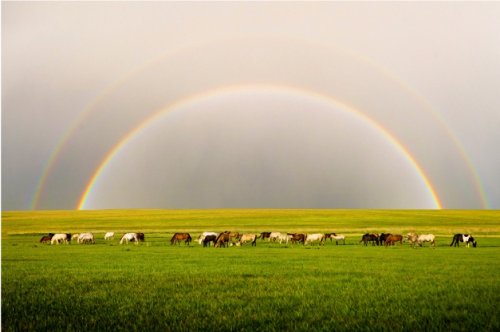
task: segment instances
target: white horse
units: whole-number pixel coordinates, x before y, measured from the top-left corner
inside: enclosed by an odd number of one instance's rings
[[[293,235],[291,234],[286,234],[284,235],[280,235],[275,239],[279,240],[280,244],[281,245],[284,240],[286,244],[288,244],[288,240],[292,238]]]
[[[71,241],[71,235],[69,234],[54,234],[54,235],[51,239],[51,246],[55,240],[57,244],[59,244],[61,240],[64,243],[68,244],[69,242],[67,241]]]
[[[78,241],[81,245],[82,244],[89,242],[93,244],[95,244],[94,237],[93,233],[83,233],[79,235]]]
[[[237,246],[241,246],[247,242],[251,242],[252,247],[253,246],[256,246],[256,241],[258,237],[258,235],[256,234],[243,234],[240,238],[240,240],[234,245]],[[229,246],[232,246],[232,242],[231,245]]]
[[[201,245],[203,242],[203,241],[206,237],[207,236],[213,235],[217,237],[218,235],[217,233],[213,232],[206,232],[202,233],[198,239],[198,243]]]
[[[323,242],[323,245],[325,245],[325,234],[310,234],[308,235],[307,235],[305,244],[307,245],[308,242],[311,241],[311,245],[314,245],[314,241],[319,241],[320,246]]]
[[[93,234],[91,233],[80,233],[78,237],[77,243],[81,243],[81,240],[85,237],[90,234],[93,236]]]
[[[429,235],[423,235],[419,236],[417,240],[417,244],[420,246],[422,246],[424,242],[431,242],[431,246],[435,247],[435,235],[431,234],[427,234]]]
[[[114,239],[114,232],[107,232],[104,237],[105,240],[109,240]]]
[[[415,247],[416,244],[418,244],[418,234],[414,232],[409,232],[411,233],[407,233],[407,235],[403,241],[404,242],[409,242],[411,246],[411,247]]]
[[[71,240],[76,239],[78,240],[80,234],[74,234],[71,238]]]
[[[314,241],[319,241],[319,245],[321,245],[323,243],[324,246],[324,241],[325,237],[324,234],[308,234],[306,238],[305,244],[306,246],[308,242],[311,241],[311,245],[314,245]]]
[[[336,244],[337,246],[339,241],[343,241],[344,246],[345,244],[345,236],[343,235],[332,235],[329,237],[336,240]]]
[[[281,236],[281,232],[272,232],[269,237],[269,242],[274,241],[280,236]]]
[[[120,244],[122,244],[125,240],[128,245],[129,241],[134,241],[137,245],[138,243],[138,241],[136,233],[127,233],[123,235],[120,241]]]

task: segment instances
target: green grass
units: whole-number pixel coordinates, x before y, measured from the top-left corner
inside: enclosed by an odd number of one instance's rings
[[[496,211],[367,211],[223,210],[201,211],[123,210],[115,211],[2,212],[2,329],[6,331],[33,330],[80,330],[243,331],[354,331],[424,331],[494,331],[500,329],[497,309],[500,304],[500,214]],[[346,246],[327,242],[325,246],[281,245],[258,241],[257,247],[203,248],[196,243],[191,246],[170,246],[169,241],[174,231],[189,231],[195,238],[203,231],[227,230],[243,232],[280,231],[336,232],[346,234]],[[408,246],[389,248],[357,245],[361,235],[368,230],[397,233],[413,232],[437,234],[437,247],[412,249]],[[93,231],[98,242],[94,245],[39,245],[40,236],[49,232],[76,232]],[[105,231],[140,231],[146,233],[146,244],[118,246],[119,234],[112,244],[103,240]],[[471,232],[479,243],[477,248],[449,247],[453,233]]]

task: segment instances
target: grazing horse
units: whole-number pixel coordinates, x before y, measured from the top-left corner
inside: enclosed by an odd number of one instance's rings
[[[205,232],[201,234],[198,239],[198,243],[201,245],[203,241],[206,237],[207,236],[213,235],[213,236],[217,237],[218,234],[214,232]]]
[[[262,242],[265,238],[269,238],[271,234],[271,232],[262,232],[260,236],[260,237],[262,240]]]
[[[229,239],[232,240],[230,239],[235,238],[237,241],[240,236],[239,232],[231,232],[227,231],[225,232],[229,234]]]
[[[210,242],[211,242],[215,245],[217,237],[216,235],[208,235],[204,237],[203,242],[203,247],[206,247],[208,242],[208,246],[210,247]]]
[[[69,241],[71,241],[71,234],[54,234],[51,239],[51,246],[55,240],[57,244],[59,244],[61,240],[64,243],[69,244]]]
[[[94,237],[93,233],[84,233],[79,235],[78,241],[80,244],[84,244],[89,242],[93,244],[95,244]]]
[[[145,237],[144,233],[136,233],[136,237],[138,241],[143,242],[145,242]]]
[[[50,242],[52,238],[52,236],[48,235],[50,236],[43,236],[40,241],[40,244],[42,244]]]
[[[295,244],[296,242],[300,243],[301,241],[303,245],[304,244],[306,236],[306,234],[302,233],[294,233],[296,234],[291,234],[292,236],[291,240],[292,244]]]
[[[189,244],[192,240],[192,239],[189,233],[175,233],[170,242],[171,242],[171,245],[178,242],[180,246],[181,241],[185,240],[185,244],[189,245]]]
[[[329,238],[330,238],[331,242],[333,237],[334,236],[337,234],[333,233],[325,233],[325,240]]]
[[[431,242],[431,246],[435,247],[435,235],[431,234],[427,234],[429,235],[423,235],[419,236],[417,240],[417,244],[420,246],[422,246],[424,242]]]
[[[323,244],[324,245],[325,245],[324,242],[325,237],[324,234],[310,234],[306,236],[306,239],[304,244],[307,245],[309,241],[311,241],[311,245],[314,245],[314,241],[318,240],[319,241],[319,245]]]
[[[390,236],[386,238],[385,248],[386,247],[390,244],[394,246],[396,242],[400,241],[400,245],[402,248],[402,239],[403,239],[402,235],[390,235]]]
[[[78,237],[79,239],[80,234],[74,234],[71,238],[71,240],[77,239],[77,243],[78,241]]]
[[[219,234],[216,240],[215,246],[216,248],[219,247],[227,247],[229,246],[230,238],[229,233],[223,233]]]
[[[364,245],[367,246],[367,242],[372,242],[372,246],[374,246],[376,241],[377,247],[379,244],[379,237],[374,234],[367,234],[369,233],[362,235],[362,239],[358,244],[362,242],[364,242]]]
[[[386,241],[387,237],[388,237],[392,234],[389,233],[385,234],[386,233],[382,233],[379,237],[379,241],[380,245],[384,245]]]
[[[238,242],[237,241],[236,246],[241,246],[246,243],[249,242],[251,242],[251,246],[256,246],[256,241],[258,238],[257,234],[243,234],[240,238]]]
[[[451,246],[454,244],[459,247],[459,242],[467,243],[466,244],[467,248],[469,248],[469,245],[472,241],[473,247],[477,247],[477,243],[471,235],[467,234],[457,234],[455,235],[454,235],[452,243],[449,245]]]
[[[405,238],[404,238],[403,242],[409,242],[411,246],[411,247],[415,247],[417,244],[418,237],[419,237],[417,233],[413,232],[409,232]]]
[[[120,245],[123,244],[124,240],[128,245],[129,241],[134,241],[136,245],[137,244],[138,244],[137,234],[135,233],[126,233],[121,237],[120,241]]]
[[[279,240],[280,246],[284,240],[286,244],[288,244],[288,240],[293,236],[288,234],[285,235],[281,235],[281,234],[275,239]]]
[[[114,239],[114,232],[107,232],[104,237],[105,240],[109,240]]]
[[[331,236],[330,237],[331,240],[334,239],[336,240],[336,244],[337,246],[339,241],[343,241],[344,246],[345,244],[345,236],[343,235],[337,235],[334,233],[333,232],[333,234],[335,235]]]
[[[269,236],[269,242],[275,242],[277,238],[281,235],[281,232],[271,232]]]

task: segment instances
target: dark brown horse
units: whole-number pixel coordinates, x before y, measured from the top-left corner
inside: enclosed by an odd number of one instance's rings
[[[262,232],[259,238],[263,239],[261,240],[263,241],[265,239],[270,237],[271,233],[272,232]]]
[[[364,245],[367,246],[367,242],[369,242],[371,241],[373,246],[374,246],[376,242],[377,247],[379,244],[379,239],[378,235],[374,234],[367,234],[369,233],[362,235],[362,240],[358,243],[364,242]]]
[[[380,245],[384,245],[386,241],[387,237],[388,237],[392,234],[389,233],[385,234],[386,233],[382,233],[379,238],[380,244]]]
[[[211,242],[215,245],[217,237],[214,235],[208,235],[210,236],[206,236],[203,240],[203,247],[206,247],[208,242],[208,246],[210,247],[210,242]]]
[[[138,241],[143,242],[145,242],[145,237],[144,233],[136,233],[136,237]]]
[[[229,246],[230,238],[229,233],[223,233],[219,234],[216,240],[215,245],[216,249],[218,247],[227,247]]]
[[[48,242],[50,243],[51,238],[53,237],[49,235],[50,236],[43,236],[40,241],[41,244]]]
[[[395,243],[399,241],[400,242],[400,246],[402,246],[403,235],[389,235],[386,239],[385,247],[386,246],[387,248],[388,244],[395,245]]]
[[[333,241],[333,237],[336,236],[336,233],[325,233],[325,239],[331,238],[329,239],[332,241]]]
[[[192,239],[189,233],[175,233],[171,240],[171,245],[178,242],[180,246],[180,242],[184,240],[186,242],[184,243],[189,245],[189,244],[192,240]]]

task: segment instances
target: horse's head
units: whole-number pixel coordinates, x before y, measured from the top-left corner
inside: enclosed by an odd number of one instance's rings
[[[472,242],[474,248],[475,247],[477,246],[477,242],[475,240],[471,235],[469,238],[469,242]]]

